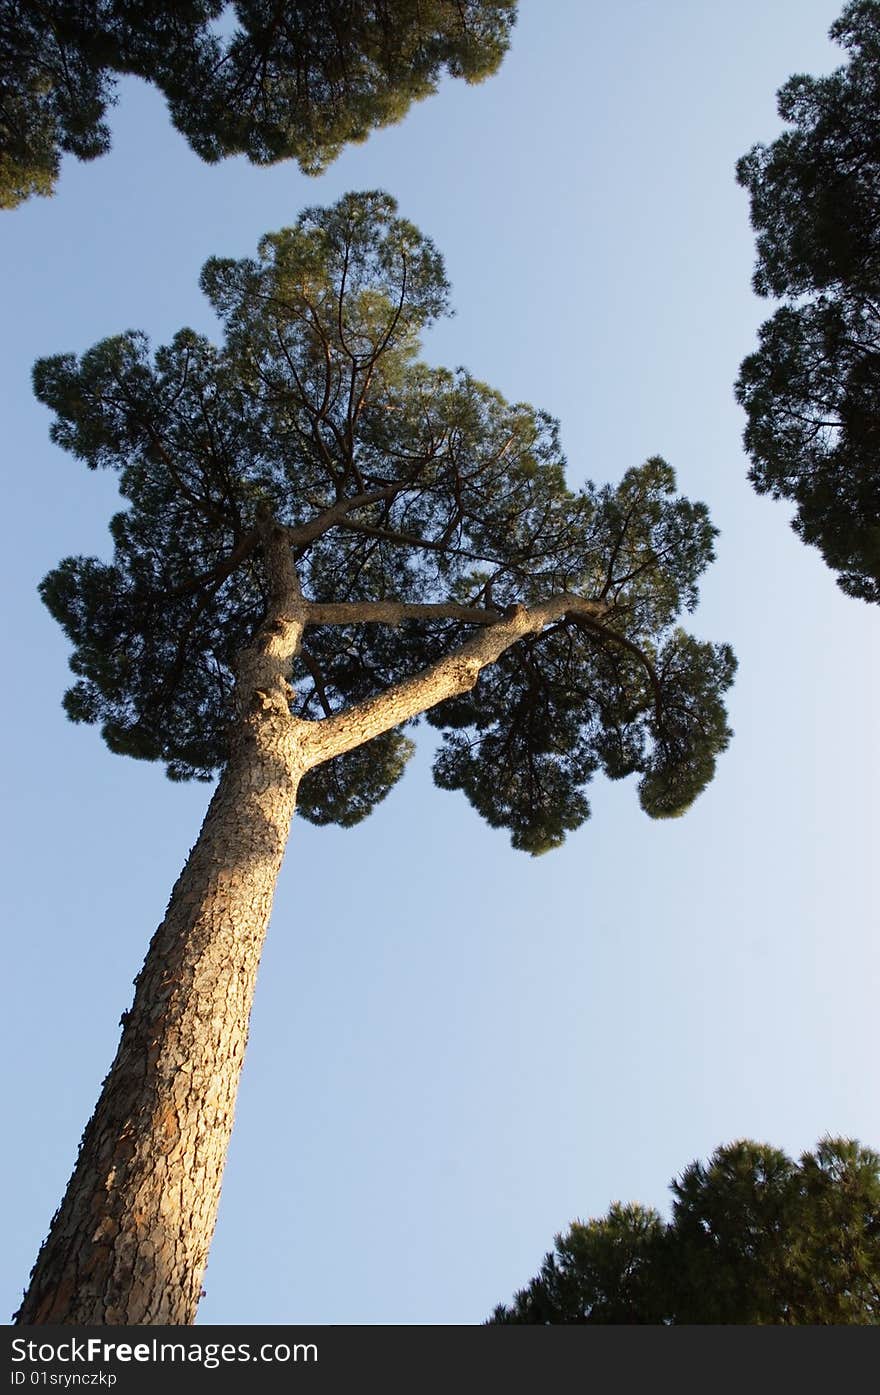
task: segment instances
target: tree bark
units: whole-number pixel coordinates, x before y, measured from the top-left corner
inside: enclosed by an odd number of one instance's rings
[[[297,777],[286,761],[263,740],[231,762],[216,791],[197,842],[173,892],[166,916],[152,940],[115,1058],[93,1116],[84,1133],[74,1174],[38,1260],[16,1321],[23,1323],[120,1324],[188,1324],[194,1321],[215,1221],[260,954],[295,800]]]
[[[230,755],[196,843],[172,893],[166,916],[151,942],[117,1052],[94,1113],[84,1133],[75,1169],[36,1264],[15,1322],[33,1324],[189,1324],[194,1321],[216,1217],[259,960],[302,771],[301,728],[290,716],[287,676],[301,633],[301,602],[286,544],[271,577],[274,601],[253,647],[241,655],[236,690],[239,709],[230,740]]]
[[[455,606],[320,606],[302,599],[286,532],[264,517],[260,529],[270,590],[269,612],[253,644],[239,659],[229,761],[137,981],[133,1007],[123,1016],[124,1032],[96,1109],[84,1133],[74,1174],[38,1258],[16,1322],[29,1324],[124,1325],[193,1323],[216,1217],[259,960],[301,776],[312,767],[352,749],[475,684],[481,671],[517,641],[570,614],[601,628],[605,604],[564,593],[528,609],[517,605],[500,614]],[[304,721],[291,717],[289,673],[307,623],[385,623],[438,612],[479,625],[477,631],[446,657],[383,693],[319,721]]]

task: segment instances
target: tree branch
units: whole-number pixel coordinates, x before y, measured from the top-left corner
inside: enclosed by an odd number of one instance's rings
[[[346,515],[355,510],[379,502],[392,499],[402,490],[407,487],[407,482],[400,481],[383,488],[366,492],[341,500],[305,524],[287,529],[287,537],[290,544],[295,547],[302,547],[315,540],[335,525],[342,522]]]
[[[358,532],[378,540],[429,551],[445,552],[448,548],[439,540],[433,540],[371,525],[354,519],[346,518],[338,520],[340,526],[348,530]],[[478,561],[497,560],[492,558],[458,548],[452,549],[453,555],[469,560]]]
[[[309,652],[301,647],[299,653],[299,657],[306,667],[313,680],[314,688],[326,717],[332,716],[332,709],[327,694],[322,670],[317,662]]]
[[[639,659],[646,671],[653,690],[656,710],[659,718],[663,705],[663,696],[662,687],[654,666],[639,646],[624,636],[602,624],[597,620],[583,613],[573,611],[565,614],[563,618],[595,635],[606,638],[622,646]]]
[[[223,582],[254,550],[260,538],[258,530],[253,529],[239,539],[228,558],[216,565],[213,569],[177,586],[162,592],[163,599],[169,600],[180,598],[200,589],[206,584]]]
[[[508,648],[527,635],[537,634],[564,615],[580,615],[597,619],[607,611],[604,602],[564,593],[538,604],[530,610],[521,605],[511,606],[496,623],[485,625],[456,650],[417,674],[390,686],[384,693],[356,704],[333,717],[314,722],[303,736],[303,752],[308,769],[347,752],[419,715],[442,701],[472,689],[484,667],[497,661]]]
[[[384,624],[395,626],[407,620],[449,619],[476,625],[492,625],[502,619],[503,613],[496,609],[473,607],[453,603],[409,603],[397,601],[333,603],[307,602],[305,621],[306,625],[323,624],[327,625]]]

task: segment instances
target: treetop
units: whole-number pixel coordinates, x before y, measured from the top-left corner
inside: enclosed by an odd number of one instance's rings
[[[797,297],[809,292],[875,290],[880,276],[880,230],[877,213],[880,206],[880,0],[853,0],[833,25],[829,36],[847,49],[849,62],[826,77],[796,74],[778,92],[778,114],[789,127],[771,145],[756,144],[737,164],[737,181],[749,191],[752,223],[757,235],[756,292],[762,296]]]
[[[509,1324],[525,1323],[875,1325],[880,1321],[880,1155],[854,1140],[826,1137],[796,1162],[782,1150],[746,1138],[717,1148],[707,1162],[694,1161],[671,1184],[673,1213],[667,1223],[654,1208],[614,1203],[603,1218],[574,1222],[545,1257],[538,1275],[507,1305],[498,1305],[491,1322]]]
[[[284,530],[302,589],[307,629],[294,665],[292,715],[321,723],[399,684],[520,607],[532,617],[522,636],[483,671],[472,690],[432,707],[428,720],[445,733],[435,769],[438,784],[463,790],[491,824],[509,827],[517,845],[535,852],[556,844],[588,815],[583,789],[597,768],[616,778],[639,772],[642,806],[655,817],[681,814],[706,784],[729,737],[721,695],[732,680],[735,663],[728,646],[701,643],[678,628],[680,614],[693,608],[716,535],[705,506],[677,495],[672,469],[656,456],[612,486],[568,487],[557,422],[525,403],[510,403],[467,371],[429,367],[419,356],[419,333],[449,307],[441,255],[384,194],[371,192],[303,213],[294,227],[263,238],[256,259],[208,261],[201,279],[226,331],[220,346],[186,328],[151,355],[145,336],[128,331],[83,353],[43,359],[33,371],[37,396],[56,413],[52,438],[90,466],[115,469],[127,507],[112,519],[113,562],[69,557],[43,583],[42,596],[73,642],[76,683],[64,700],[71,718],[100,724],[112,750],[165,762],[174,778],[206,777],[223,764],[237,659],[265,619],[269,598],[262,516]],[[398,779],[411,748],[399,730],[371,742],[372,765],[354,749],[308,774],[299,810],[319,822],[354,822]]]

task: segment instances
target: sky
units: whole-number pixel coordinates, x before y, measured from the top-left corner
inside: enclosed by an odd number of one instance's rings
[[[753,235],[733,170],[738,155],[780,133],[773,94],[792,71],[827,72],[843,59],[826,34],[840,7],[825,0],[616,0],[525,0],[500,74],[474,89],[450,80],[399,124],[350,149],[318,180],[289,164],[259,170],[240,159],[204,166],[170,125],[161,96],[135,78],[120,84],[111,155],[86,165],[67,159],[55,196],[0,215],[3,272],[0,382],[5,462],[3,760],[9,794],[3,815],[5,956],[2,1024],[5,1094],[3,1312],[15,1310],[115,1049],[132,982],[209,801],[206,785],[171,785],[160,767],[110,755],[96,729],[68,724],[61,709],[69,646],[35,594],[40,578],[67,554],[107,555],[116,488],[49,442],[50,416],[29,389],[32,361],[131,328],[162,344],[183,324],[214,336],[218,328],[196,282],[208,255],[249,256],[261,235],[350,190],[385,188],[445,255],[456,314],[429,332],[424,354],[559,416],[571,483],[613,481],[654,453],[671,461],[682,491],[707,503],[721,536],[690,627],[702,638],[731,642],[741,663],[729,706],[735,735],[712,784],[683,819],[654,823],[639,810],[634,780],[592,785],[592,817],[560,850],[535,860],[515,851],[457,795],[433,788],[430,730],[405,778],[365,824],[349,831],[294,822],[265,950],[200,1323],[478,1323],[536,1272],[556,1233],[621,1199],[667,1208],[669,1179],[725,1141],[752,1136],[798,1155],[828,1133],[880,1147],[875,1061],[880,972],[876,878],[879,674],[877,609],[843,595],[822,560],[789,529],[790,508],[751,491],[732,382],[771,306],[752,295]]]

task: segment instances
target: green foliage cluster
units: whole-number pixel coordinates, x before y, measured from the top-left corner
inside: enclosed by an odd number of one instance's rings
[[[305,173],[320,173],[347,142],[364,140],[372,129],[401,120],[411,104],[434,92],[443,73],[476,83],[496,70],[505,54],[516,13],[515,0],[236,0],[234,31],[224,35],[216,23],[227,6],[219,0],[0,0],[0,207],[13,207],[32,194],[51,194],[63,151],[87,161],[109,150],[110,138],[105,118],[119,74],[133,74],[155,83],[167,99],[173,121],[200,156],[211,161],[239,153],[260,164],[295,157]]]
[[[852,1140],[828,1138],[801,1157],[799,1165],[778,1149],[746,1140],[718,1148],[707,1163],[693,1162],[672,1185],[672,1219],[666,1224],[653,1208],[615,1204],[603,1218],[573,1224],[546,1256],[538,1276],[507,1305],[497,1307],[490,1322],[505,1324],[695,1324],[880,1325],[880,1155]]]
[[[758,145],[737,164],[738,180],[749,190],[758,256],[754,285],[760,295],[783,298],[786,303],[760,328],[759,349],[742,363],[736,392],[749,417],[744,440],[752,462],[750,477],[758,491],[793,500],[798,505],[794,528],[807,543],[817,546],[847,595],[880,602],[880,173],[880,0],[852,0],[830,32],[849,51],[849,63],[827,77],[793,76],[779,92],[779,114],[790,128],[769,147]]]
[[[729,737],[722,697],[736,667],[729,647],[698,641],[678,628],[679,615],[696,604],[698,578],[713,556],[714,531],[704,505],[676,496],[672,469],[658,458],[628,472],[617,487],[568,489],[556,422],[524,403],[512,404],[467,372],[428,367],[418,356],[420,332],[447,308],[448,288],[440,254],[383,193],[368,193],[303,213],[295,226],[263,239],[256,259],[208,261],[201,282],[226,331],[221,348],[186,328],[151,357],[144,337],[132,332],[102,341],[80,357],[62,355],[36,364],[36,395],[57,414],[52,437],[91,467],[114,468],[127,507],[112,520],[114,560],[68,558],[43,582],[42,596],[74,644],[76,683],[65,700],[72,719],[98,723],[111,750],[165,762],[173,778],[208,777],[225,761],[236,660],[267,614],[267,579],[256,516],[267,507],[289,534],[305,597],[319,603],[395,601],[475,606],[497,613],[566,593],[595,598],[605,607],[601,623],[570,615],[512,647],[465,696],[435,706],[428,719],[444,733],[435,776],[442,787],[461,789],[492,825],[510,828],[515,845],[534,853],[555,846],[589,814],[583,787],[598,768],[614,779],[638,773],[643,807],[654,817],[679,815],[704,787]],[[295,664],[293,713],[319,720],[422,670],[457,647],[472,630],[449,616],[400,624],[310,625]],[[353,823],[384,795],[403,770],[412,745],[400,731],[309,772],[299,809],[315,822]]]

